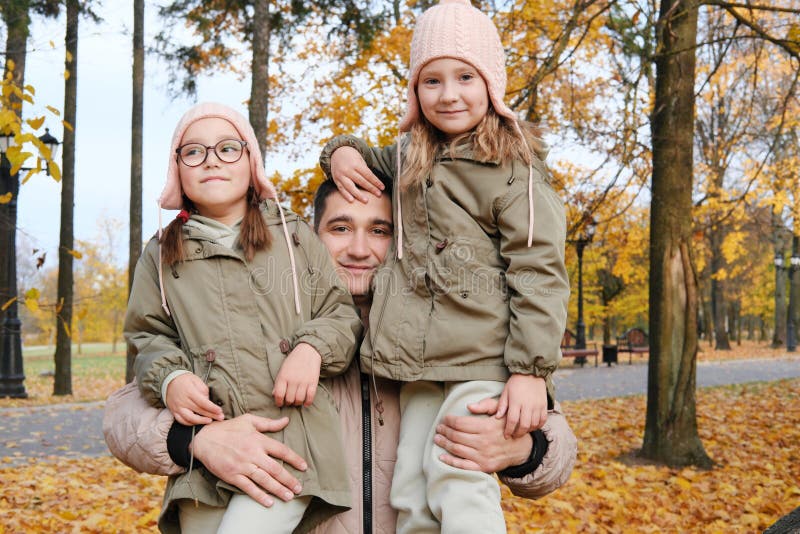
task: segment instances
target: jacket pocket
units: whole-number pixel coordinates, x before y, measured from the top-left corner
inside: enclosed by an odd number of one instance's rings
[[[444,292],[455,293],[461,298],[478,297],[486,304],[507,300],[507,286],[505,282],[505,266],[497,250],[488,239],[456,238],[445,246],[440,254],[435,254],[434,259],[439,280],[437,285],[443,286]]]
[[[220,345],[203,345],[191,348],[190,353],[195,374],[200,377],[209,388],[209,399],[222,408],[226,417],[234,417],[246,413],[246,405],[243,401],[242,392],[235,377],[235,367],[230,354],[222,352],[216,348]]]

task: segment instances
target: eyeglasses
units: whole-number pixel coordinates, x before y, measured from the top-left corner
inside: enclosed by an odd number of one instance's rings
[[[240,160],[247,143],[243,141],[235,139],[225,139],[212,146],[208,146],[198,143],[191,143],[178,147],[175,152],[180,161],[185,165],[189,167],[196,167],[201,165],[207,160],[209,152],[213,151],[219,160],[226,163],[234,163]]]

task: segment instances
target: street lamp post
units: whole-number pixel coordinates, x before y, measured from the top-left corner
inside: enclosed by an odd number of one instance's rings
[[[796,308],[800,302],[797,301],[800,297],[800,282],[797,278],[800,271],[800,252],[798,249],[798,236],[793,236],[792,254],[788,268],[789,277],[789,300],[787,312],[787,352],[796,352],[797,337],[796,322],[798,318]]]
[[[6,309],[0,333],[0,390],[0,397],[27,398],[25,387],[21,343],[21,322],[18,315],[18,300],[13,300]],[[19,172],[31,169],[21,169],[12,176],[10,163],[5,156],[12,141],[12,135],[0,132],[0,177],[6,186],[4,189],[12,195],[7,207],[8,217],[7,242],[4,256],[6,263],[6,279],[1,282],[8,292],[7,296],[10,300],[17,295],[16,246],[17,200],[20,186]],[[55,157],[59,143],[57,139],[50,134],[47,128],[46,133],[38,138],[51,149],[51,159]],[[45,171],[49,174],[49,163]]]
[[[582,272],[583,254],[585,247],[589,245],[594,237],[596,224],[594,218],[588,214],[584,216],[582,232],[575,242],[578,259],[578,316],[576,324],[576,332],[575,349],[586,349],[586,328],[583,315],[583,285]],[[578,363],[578,358],[583,358],[585,363],[585,357],[578,357],[575,362]]]

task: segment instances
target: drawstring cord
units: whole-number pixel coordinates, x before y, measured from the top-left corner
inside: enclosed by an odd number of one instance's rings
[[[171,316],[167,303],[164,289],[162,261],[163,254],[162,253],[162,243],[161,245],[163,231],[162,216],[162,210],[160,201],[157,203],[158,207],[158,243],[159,259],[157,269],[161,299],[161,305],[168,317]]]
[[[296,314],[300,315],[301,313],[298,278],[296,270],[296,263],[292,245],[292,241],[290,238],[287,225],[282,207],[276,198],[276,202],[280,215],[282,227],[288,250],[292,273],[292,277]]]
[[[524,146],[528,149],[529,154],[528,173],[528,196],[529,220],[527,242],[527,246],[531,248],[533,241],[534,215],[533,188],[533,157],[534,157],[533,153],[530,149],[518,121],[513,121],[515,130],[522,141]]]
[[[403,250],[403,225],[401,201],[401,148],[401,138],[398,134],[396,138],[396,165],[397,187],[396,185],[397,205],[396,210],[397,214],[396,219],[397,233],[397,258],[402,260]]]

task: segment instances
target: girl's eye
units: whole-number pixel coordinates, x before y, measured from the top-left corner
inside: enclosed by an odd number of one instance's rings
[[[426,78],[423,82],[424,85],[435,85],[439,83],[439,79],[429,78],[427,80]]]
[[[241,144],[235,141],[223,141],[217,145],[217,150],[220,152],[237,152],[241,150]]]
[[[473,79],[474,79],[475,75],[472,73],[465,73],[460,76],[462,81],[469,81]]]
[[[205,153],[205,148],[200,145],[190,145],[185,147],[182,151],[182,155],[187,157],[196,156],[201,156]]]
[[[371,231],[375,234],[381,236],[386,236],[390,235],[390,231],[388,229],[384,228],[375,228]]]
[[[344,233],[350,230],[349,229],[349,228],[345,226],[336,226],[331,229],[332,232],[339,233]]]

